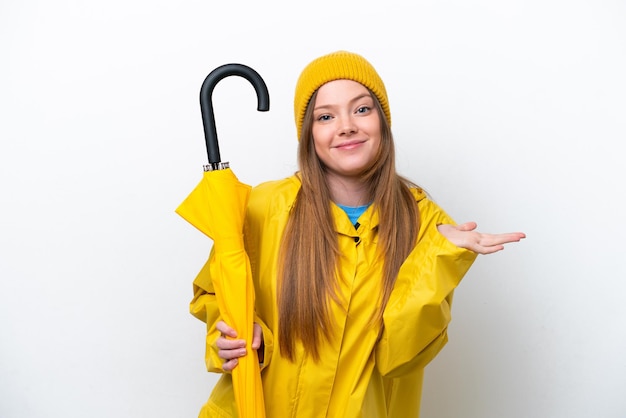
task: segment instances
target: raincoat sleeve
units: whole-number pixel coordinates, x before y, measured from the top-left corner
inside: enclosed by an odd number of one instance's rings
[[[223,360],[219,358],[217,354],[218,350],[215,343],[220,334],[216,328],[216,324],[220,319],[220,314],[214,288],[212,282],[210,271],[210,266],[213,255],[213,251],[211,251],[209,258],[196,277],[193,283],[193,291],[194,295],[190,305],[190,312],[197,318],[206,323],[207,334],[206,335],[206,345],[205,360],[208,371],[215,372],[223,372],[221,367]]]
[[[423,368],[436,356],[447,342],[447,328],[451,318],[451,307],[453,292],[478,255],[471,251],[457,247],[446,239],[437,229],[438,224],[454,224],[453,220],[431,200],[424,198],[418,202],[421,219],[420,231],[417,244],[401,268],[383,316],[384,327],[375,352],[377,369],[384,377],[399,377]]]
[[[215,293],[211,277],[211,263],[214,256],[212,249],[209,258],[193,282],[193,291],[194,295],[190,305],[190,311],[192,315],[206,323],[207,334],[206,335],[206,345],[205,360],[208,372],[225,373],[222,368],[223,360],[218,355],[218,349],[215,343],[221,334],[216,328],[216,324],[221,318]],[[265,336],[271,335],[267,326],[255,313],[255,318],[254,322],[258,323],[262,328],[264,337],[264,354],[265,361],[261,364],[261,368],[265,367],[269,358],[268,351],[272,350],[272,339]]]

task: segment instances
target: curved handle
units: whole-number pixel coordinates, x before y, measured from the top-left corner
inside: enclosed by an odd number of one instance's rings
[[[221,162],[212,101],[212,93],[217,83],[224,78],[230,76],[235,75],[243,77],[249,81],[255,88],[258,103],[257,108],[258,111],[265,111],[269,110],[269,95],[267,87],[264,81],[261,77],[254,69],[242,64],[226,64],[216,68],[205,78],[200,91],[200,101],[208,158],[210,165],[216,165]]]

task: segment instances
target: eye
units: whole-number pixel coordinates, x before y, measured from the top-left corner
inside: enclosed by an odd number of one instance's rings
[[[327,114],[324,114],[317,117],[318,122],[319,121],[327,121],[331,119],[331,116]]]
[[[367,106],[362,106],[357,109],[356,113],[361,113],[359,114],[368,113],[371,109],[371,107]]]

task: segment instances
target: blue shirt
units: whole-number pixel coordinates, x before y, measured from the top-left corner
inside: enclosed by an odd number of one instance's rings
[[[357,225],[357,221],[358,219],[365,211],[370,205],[369,204],[361,206],[348,206],[337,204],[340,208],[344,210],[348,216],[352,224]]]

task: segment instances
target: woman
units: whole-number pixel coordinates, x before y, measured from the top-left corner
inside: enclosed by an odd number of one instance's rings
[[[453,291],[478,255],[501,251],[504,244],[525,238],[523,233],[481,234],[472,222],[456,226],[451,218],[424,194],[422,190],[396,173],[389,104],[384,83],[369,62],[355,53],[339,51],[315,59],[303,70],[296,87],[294,107],[299,146],[298,153],[299,171],[291,177],[259,185],[251,191],[244,230],[246,247],[251,263],[257,301],[253,347],[259,353],[267,417],[337,417],[418,417],[424,367],[438,354],[446,342]],[[235,330],[221,320],[207,268],[196,277],[190,312],[207,323],[207,370],[223,374],[199,416],[237,417],[230,373],[247,353]]]

